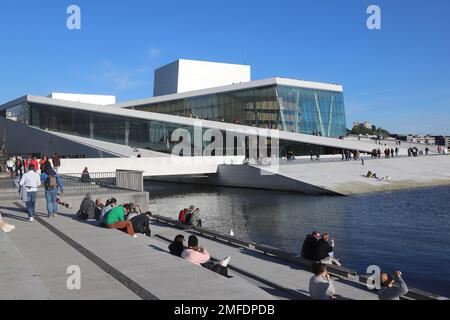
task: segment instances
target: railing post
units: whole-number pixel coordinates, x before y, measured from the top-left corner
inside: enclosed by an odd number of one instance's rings
[[[143,176],[144,172],[142,171],[120,170],[116,170],[116,187],[131,190],[139,192],[143,192],[144,190],[144,183]]]

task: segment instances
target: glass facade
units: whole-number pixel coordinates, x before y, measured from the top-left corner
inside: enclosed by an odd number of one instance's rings
[[[195,155],[203,151],[209,145],[209,141],[202,141],[202,150],[194,150],[194,127],[190,126],[144,119],[140,119],[109,114],[34,103],[24,103],[7,110],[2,115],[12,120],[27,124],[46,131],[59,132],[82,137],[166,153],[172,153],[173,148],[183,141],[171,142],[172,134],[176,129],[186,129],[190,136],[191,146],[190,154]],[[222,111],[237,122],[239,111],[245,115],[244,124],[268,127],[277,127],[271,123],[276,123],[279,128],[296,128],[303,126],[308,130],[314,126],[318,118],[333,118],[336,111],[319,113],[327,102],[333,101],[333,96],[324,95],[320,98],[318,107],[305,98],[301,100],[294,100],[301,94],[287,87],[282,100],[277,94],[274,88],[265,88],[263,96],[259,95],[255,100],[255,92],[241,92],[237,95],[232,93],[221,101],[229,103],[240,101],[241,109],[232,107],[227,104],[221,104],[215,109],[210,107],[209,103],[219,97],[207,97],[199,99],[204,107],[197,109],[191,103],[189,111],[199,110],[203,112],[217,112],[216,117]],[[279,141],[279,155],[285,156],[288,150],[292,150],[298,155],[308,155],[311,151],[323,154],[329,154],[340,153],[340,150],[305,144],[286,141]],[[231,136],[232,141],[226,142],[227,137],[226,133],[222,131],[223,143],[223,154],[238,155],[238,150],[242,145],[235,136]],[[322,132],[329,133],[337,133],[339,127],[330,122],[324,122],[331,130]],[[246,138],[244,143],[247,157],[250,140]],[[298,111],[299,104],[305,107],[301,116]],[[282,104],[283,108],[277,110],[278,103]],[[202,137],[207,129],[203,127]],[[269,142],[269,156],[271,147]]]
[[[137,110],[183,116],[230,123],[291,132],[309,134],[319,133],[323,136],[330,137],[337,137],[344,136],[347,130],[343,92],[339,92],[275,85],[271,86],[241,90],[232,92],[220,93],[146,105],[130,107]]]

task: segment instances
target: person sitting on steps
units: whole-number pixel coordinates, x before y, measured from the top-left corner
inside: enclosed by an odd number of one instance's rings
[[[322,263],[323,264],[327,264],[331,265],[334,264],[340,266],[341,266],[341,264],[338,260],[334,258],[334,247],[335,245],[334,240],[330,240],[330,237],[328,233],[325,233],[322,235],[322,239],[319,240],[316,247],[315,254],[315,260]]]
[[[176,256],[181,258],[184,250],[187,249],[184,244],[185,239],[183,235],[177,235],[174,240],[169,246],[169,250],[172,255]]]
[[[106,215],[105,220],[105,224],[108,229],[117,229],[122,231],[126,231],[130,236],[137,237],[135,234],[132,222],[125,220],[125,215],[131,211],[131,207],[128,205],[124,206],[117,206],[110,210],[110,212]]]
[[[227,257],[227,258],[217,263],[210,261],[211,257],[208,251],[199,246],[198,239],[195,235],[191,235],[188,240],[188,248],[185,249],[182,254],[182,258],[194,264],[199,266],[203,266],[213,271],[222,275],[223,276],[228,277],[228,265],[230,261],[231,257]]]

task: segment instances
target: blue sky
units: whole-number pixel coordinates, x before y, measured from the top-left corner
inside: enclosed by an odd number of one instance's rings
[[[72,92],[116,95],[120,101],[153,96],[153,69],[180,58],[251,64],[253,79],[281,76],[316,81],[344,84],[348,126],[356,120],[369,120],[394,132],[428,134],[450,134],[450,0],[354,0],[336,1],[328,0],[226,1],[208,0],[159,1],[145,0],[84,0],[80,1],[50,0],[31,1],[1,0],[0,5],[0,104],[25,94],[46,95],[52,92]],[[366,27],[367,7],[372,4],[379,5],[382,11],[382,30],[372,31]],[[71,30],[66,29],[66,9],[72,3],[81,7],[82,30]]]

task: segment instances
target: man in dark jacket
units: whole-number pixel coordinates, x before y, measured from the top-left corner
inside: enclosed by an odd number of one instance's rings
[[[315,254],[314,256],[316,261],[320,261],[329,257],[330,257],[330,252],[331,254],[334,250],[333,246],[330,244],[329,239],[329,235],[328,233],[324,233],[321,238],[318,242],[316,247]]]
[[[301,256],[306,259],[310,260],[314,260],[315,258],[314,254],[316,249],[316,247],[320,238],[320,233],[316,231],[315,231],[311,234],[307,235],[306,239],[304,241],[301,252]]]

